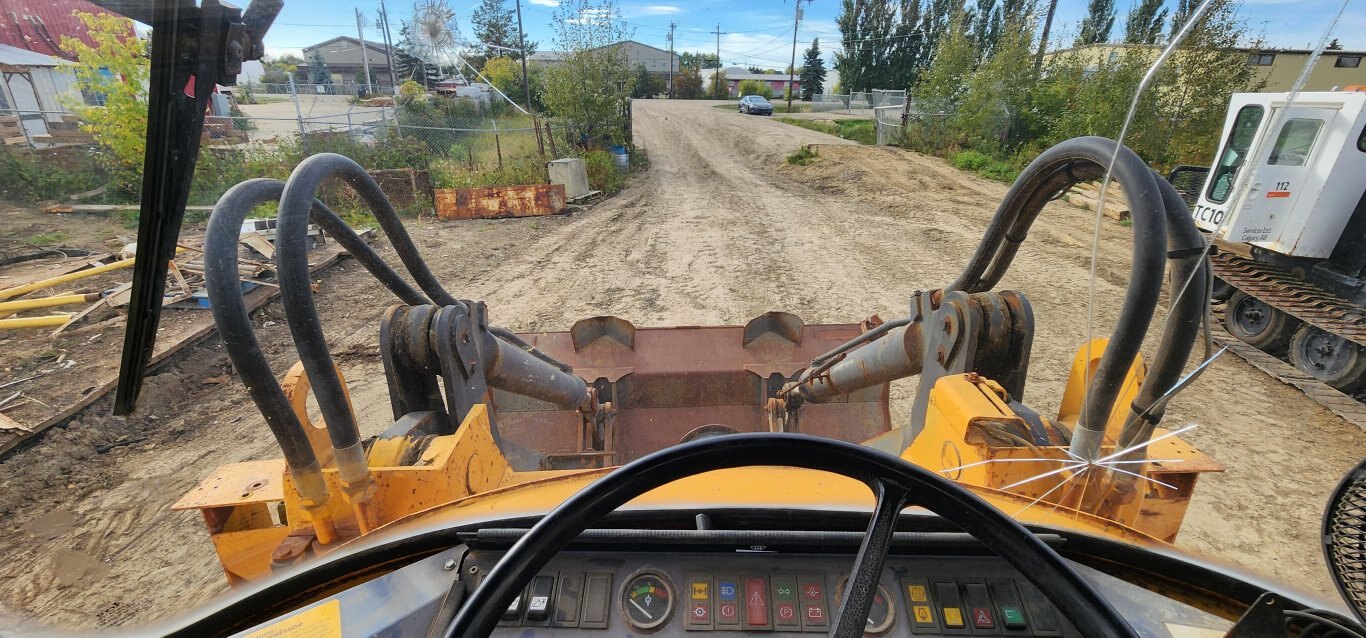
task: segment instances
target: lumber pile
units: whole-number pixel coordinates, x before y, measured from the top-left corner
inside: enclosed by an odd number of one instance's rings
[[[0,117],[0,137],[6,145],[27,145],[29,142],[22,129],[22,124],[19,117],[14,115],[4,115]]]
[[[201,139],[202,144],[213,145],[228,145],[246,143],[249,139],[247,131],[236,128],[234,120],[210,116],[205,118]]]
[[[1083,183],[1076,185],[1063,196],[1064,201],[1095,212],[1098,203],[1100,190],[1100,181]],[[1130,219],[1130,210],[1119,183],[1111,181],[1106,196],[1104,215],[1118,221]]]

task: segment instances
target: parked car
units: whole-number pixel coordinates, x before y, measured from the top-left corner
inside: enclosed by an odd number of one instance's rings
[[[742,114],[749,114],[772,115],[774,110],[772,104],[762,96],[758,95],[751,95],[742,97],[739,103],[739,112]]]

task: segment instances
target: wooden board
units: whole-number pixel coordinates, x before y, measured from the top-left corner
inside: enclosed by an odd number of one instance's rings
[[[91,384],[95,389],[85,395],[79,395],[80,388],[72,388],[74,402],[66,405],[54,405],[55,412],[37,424],[25,425],[32,432],[26,433],[0,429],[0,459],[21,444],[51,427],[64,422],[114,389],[118,380],[118,369],[115,365],[106,367],[92,375]],[[170,326],[165,320],[147,369],[149,373],[177,353],[213,334],[217,330],[210,312],[198,310],[185,310],[193,316],[193,320]],[[338,243],[329,242],[310,255],[310,272],[316,274],[332,266],[346,254]],[[280,288],[272,286],[260,286],[244,294],[245,305],[249,313],[260,308],[280,294]],[[361,234],[367,241],[374,236],[372,231]]]
[[[567,208],[565,185],[536,184],[532,185],[480,188],[438,189],[434,191],[437,214],[442,218],[457,220],[539,216],[563,213]]]

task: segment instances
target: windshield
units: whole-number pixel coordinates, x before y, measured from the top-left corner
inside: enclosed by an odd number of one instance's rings
[[[396,360],[390,306],[418,306],[376,280],[320,213],[305,238],[276,254],[278,197],[251,209],[231,253],[266,377],[289,385],[320,467],[372,446],[398,409],[423,402],[491,401],[508,474],[603,467],[719,430],[806,432],[910,454],[916,436],[948,436],[913,419],[946,412],[916,377],[900,373],[841,396],[821,396],[812,360],[879,326],[928,312],[958,280],[960,294],[1019,293],[979,302],[971,316],[984,322],[1017,320],[1030,339],[1002,348],[998,339],[944,350],[944,358],[1001,347],[977,363],[1019,420],[958,430],[957,446],[1006,447],[1020,460],[1047,456],[1037,473],[994,466],[989,478],[972,478],[968,460],[931,469],[1021,499],[1008,515],[1087,515],[1337,601],[1322,554],[1323,503],[1366,446],[1366,336],[1350,317],[1361,316],[1362,94],[1345,88],[1366,83],[1366,32],[1333,25],[1339,2],[1028,2],[1006,0],[753,3],[593,0],[288,0],[262,40],[264,55],[186,98],[190,70],[159,80],[153,27],[83,0],[10,0],[0,12],[0,618],[77,629],[144,626],[270,576],[269,568],[238,572],[217,553],[235,542],[268,557],[287,537],[298,499],[284,499],[285,456],[219,326],[206,235],[211,209],[235,185],[253,178],[287,179],[306,158],[331,152],[355,160],[359,172],[321,181],[317,198],[432,306],[485,302],[459,324],[569,385],[519,394],[514,380],[456,397],[459,350]],[[1056,144],[1088,135],[1122,140],[1142,165],[1164,175],[1180,165],[1208,170],[1182,193],[1204,232],[1195,248],[1170,254],[1120,180],[1085,171],[1086,181],[1036,198],[1047,203],[1033,226],[993,227],[994,214],[1018,176]],[[310,393],[285,272],[298,254],[361,448],[338,447],[318,426],[340,428],[344,405]],[[177,198],[153,198],[151,176],[190,170],[178,236],[160,297],[136,298],[132,268],[155,248],[138,243],[142,211]],[[189,157],[167,154],[147,165],[149,127],[157,134],[156,81],[179,91],[177,99],[199,100],[206,114]],[[1084,413],[1105,344],[1140,321],[1137,374],[1114,387],[1103,415]],[[1124,304],[1145,266],[1135,266],[1135,242],[1151,239],[1165,270],[1152,277],[1152,319]],[[136,412],[112,416],[125,356],[149,361]],[[1121,469],[1076,461],[1078,422],[1102,423],[1091,459],[1146,468],[1125,485]],[[375,183],[411,236],[410,251],[355,187],[364,173]],[[128,317],[160,309],[144,353],[124,354]],[[443,303],[406,268],[416,253],[451,297]],[[1191,461],[1163,457],[1143,444],[1173,430]],[[1209,256],[1214,279],[1174,276],[1176,259]],[[1202,312],[1174,312],[1178,296],[1210,297],[1209,344]],[[1191,352],[1165,367],[1164,331],[1177,331]],[[693,383],[715,401],[687,406],[672,390]],[[218,491],[200,486],[212,476],[262,476]],[[1108,502],[1085,488],[1088,472],[1105,473]],[[989,228],[1010,247],[974,257]],[[1187,379],[1141,396],[1144,377]],[[390,462],[422,465],[423,452],[409,450]]]

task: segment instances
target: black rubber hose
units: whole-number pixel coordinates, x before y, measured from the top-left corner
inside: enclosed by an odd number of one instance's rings
[[[1205,314],[1206,296],[1210,274],[1210,265],[1205,252],[1206,240],[1197,228],[1183,199],[1170,183],[1154,176],[1162,195],[1168,224],[1168,254],[1171,264],[1169,317],[1146,378],[1135,398],[1131,419],[1143,414],[1143,424],[1127,423],[1119,439],[1120,448],[1127,447],[1150,436],[1153,427],[1161,420],[1165,407],[1153,405],[1180,380],[1201,330]]]
[[[1113,176],[1124,188],[1133,219],[1133,252],[1129,284],[1109,343],[1089,385],[1079,427],[1095,432],[1102,432],[1127,372],[1139,351],[1158,303],[1165,266],[1167,223],[1162,196],[1150,169],[1127,147],[1115,154],[1116,142],[1100,137],[1082,137],[1063,142],[1042,153],[1024,170],[1008,192],[966,269],[947,290],[989,291],[1005,273],[1033,223],[1047,203],[1074,184],[1099,178],[1114,155]]]
[[[305,431],[278,383],[254,335],[241,290],[238,268],[238,243],[241,225],[251,210],[259,204],[278,200],[283,184],[277,180],[251,179],[232,187],[219,199],[208,221],[204,243],[205,281],[214,321],[233,366],[282,449],[287,465],[295,471],[315,465],[317,460]]]

